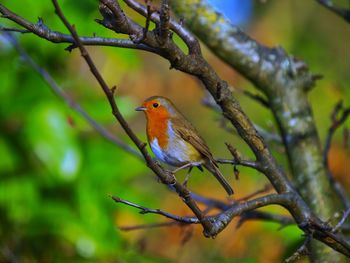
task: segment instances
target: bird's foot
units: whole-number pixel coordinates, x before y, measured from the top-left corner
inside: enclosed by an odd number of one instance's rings
[[[184,183],[183,181],[183,186],[187,188],[187,185],[190,177],[190,173],[188,173],[185,178]]]

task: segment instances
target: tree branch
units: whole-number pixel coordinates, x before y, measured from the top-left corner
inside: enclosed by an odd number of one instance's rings
[[[141,142],[131,129],[126,121],[121,114],[117,105],[114,99],[114,92],[115,88],[110,89],[107,84],[102,77],[95,65],[86,49],[80,39],[74,27],[72,27],[63,14],[56,0],[52,0],[55,7],[55,11],[71,34],[82,55],[89,67],[92,73],[93,74],[103,90],[107,98],[112,109],[113,114],[126,133],[139,149],[148,165],[155,173],[164,184],[169,184],[173,185],[177,192],[183,199],[187,206],[191,209],[203,226],[205,233],[209,232],[213,225],[207,220],[206,221],[202,212],[198,207],[195,202],[190,196],[190,192],[188,191],[186,187],[176,181],[175,177],[170,173],[162,168],[158,163],[154,161],[148,153],[145,147],[145,143]]]
[[[344,19],[346,22],[350,23],[350,9],[343,8],[338,6],[334,4],[332,0],[317,0],[317,2],[326,8]]]
[[[313,231],[313,237],[323,242],[334,249],[350,256],[350,244],[342,235],[331,233],[329,226],[316,217],[294,188],[284,172],[279,167],[265,143],[241,108],[238,102],[233,96],[226,82],[222,80],[202,56],[197,52],[187,55],[170,39],[161,46],[157,40],[158,33],[154,31],[148,32],[141,43],[150,48],[156,53],[167,59],[174,68],[190,74],[199,78],[221,108],[223,114],[235,127],[240,135],[250,147],[261,166],[261,172],[267,177],[278,193],[239,203],[233,204],[229,209],[213,217],[205,217],[194,201],[189,191],[175,180],[171,173],[165,170],[152,160],[145,148],[145,144],[138,139],[121,115],[114,99],[113,88],[111,91],[99,73],[75,30],[64,17],[58,5],[56,0],[53,0],[58,14],[73,36],[74,44],[79,48],[82,55],[107,96],[114,115],[120,124],[142,153],[148,165],[164,183],[173,185],[177,192],[196,216],[204,228],[204,234],[209,237],[213,237],[223,230],[234,217],[244,212],[267,205],[274,204],[281,205],[289,211],[300,228],[306,233]],[[113,0],[100,0],[100,11],[103,16],[103,20],[99,22],[106,27],[120,33],[127,34],[132,40],[139,39],[145,29],[126,16],[118,3]],[[296,78],[298,74],[302,74],[304,80],[310,80],[305,82],[299,79],[303,88],[307,90],[316,78],[305,73],[304,63],[293,61],[289,57],[285,60],[284,53],[277,49],[270,55],[275,55],[274,59],[278,62],[283,58],[284,66],[281,74]],[[244,61],[248,63],[247,59],[255,56],[255,50],[248,50],[251,51]],[[250,74],[257,74],[258,79],[267,75],[257,73],[254,68]],[[256,42],[251,48],[257,48]],[[272,56],[268,57],[272,61]],[[0,13],[2,9],[0,4]]]
[[[16,50],[25,61],[44,79],[52,91],[66,103],[69,107],[75,111],[92,127],[98,132],[101,136],[110,141],[122,149],[136,157],[143,160],[142,155],[137,151],[117,137],[105,128],[97,123],[82,107],[60,88],[60,87],[48,72],[37,64],[20,45],[13,35],[6,33],[7,38]]]
[[[245,222],[252,220],[267,221],[281,224],[281,228],[286,227],[286,226],[295,224],[295,222],[291,217],[275,214],[258,211],[247,211],[241,215],[239,220],[236,226],[236,228],[240,228]]]
[[[66,49],[71,50],[76,47],[74,44],[75,42],[72,36],[55,31],[52,31],[48,26],[44,24],[43,20],[39,18],[39,21],[35,24],[34,24],[14,13],[8,9],[0,3],[0,12],[2,16],[27,29],[25,30],[18,29],[12,28],[1,28],[2,31],[9,31],[25,33],[33,33],[38,36],[47,40],[54,43],[69,43],[73,44]],[[101,46],[110,46],[142,50],[150,52],[155,52],[155,50],[149,47],[142,44],[135,43],[131,40],[111,38],[97,37],[79,37],[81,41],[84,45]]]
[[[348,208],[343,214],[342,218],[341,219],[337,225],[333,228],[333,232],[337,232],[342,226],[347,218],[350,214],[350,208]]]
[[[312,238],[312,236],[310,235],[306,235],[306,237],[302,245],[298,248],[296,252],[285,260],[285,262],[293,262],[300,259],[301,257],[305,256],[310,255],[310,251],[309,248]]]
[[[136,204],[126,200],[120,198],[115,196],[112,196],[112,198],[115,202],[120,203],[139,209],[141,214],[148,214],[148,213],[161,215],[162,216],[176,221],[181,223],[192,224],[197,224],[201,222],[195,217],[183,217],[171,214],[167,212],[163,211],[159,209],[152,209],[142,206]]]
[[[118,228],[122,231],[129,231],[146,229],[163,227],[176,226],[184,226],[184,224],[177,221],[170,221],[168,222],[164,222],[148,224],[144,224],[128,226],[119,226]]]
[[[161,46],[165,45],[167,41],[171,38],[170,25],[170,13],[169,7],[168,0],[162,0],[161,3],[160,17],[159,26],[159,34],[160,44]]]
[[[233,25],[226,19],[212,8],[206,1],[199,1],[194,6],[191,1],[183,0],[173,0],[172,6],[175,13],[184,18],[186,24],[214,53],[253,83],[266,96],[279,128],[286,150],[287,155],[296,184],[300,193],[308,202],[313,212],[322,218],[327,220],[331,218],[335,221],[333,216],[337,211],[341,210],[326,176],[326,170],[322,162],[320,143],[308,98],[307,93],[314,85],[319,76],[309,73],[306,63],[288,55],[281,47],[271,48],[264,46],[252,39],[241,30]],[[329,249],[326,253],[319,254],[320,261],[332,261],[338,256]],[[313,251],[317,252],[324,251],[324,247],[317,247]],[[255,153],[259,162],[262,155]],[[193,15],[200,11],[200,16]],[[269,171],[276,169],[270,166]],[[269,152],[265,157],[270,156]],[[313,242],[315,246],[319,244]]]
[[[327,134],[327,135],[323,152],[323,162],[327,170],[327,177],[332,187],[344,204],[346,209],[350,208],[350,200],[347,194],[341,185],[334,177],[329,167],[329,159],[328,157],[331,145],[332,139],[337,129],[341,127],[345,122],[348,118],[350,114],[350,108],[344,108],[342,100],[335,105],[335,106],[333,111],[331,115],[331,120],[332,122]]]
[[[170,17],[169,22],[170,29],[174,31],[186,44],[189,50],[189,54],[201,54],[201,51],[199,43],[197,39],[184,27],[174,19]],[[135,0],[123,0],[128,6],[140,14],[146,17],[148,12],[146,8],[141,4]],[[150,16],[150,18],[153,22],[158,23],[160,22],[160,17],[159,13],[155,12]]]

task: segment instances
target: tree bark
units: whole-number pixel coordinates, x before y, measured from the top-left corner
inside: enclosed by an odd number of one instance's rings
[[[248,79],[255,84],[256,88],[265,94],[268,99],[270,107],[280,130],[286,150],[294,181],[301,194],[316,214],[324,220],[331,220],[335,223],[341,207],[326,176],[327,171],[322,161],[322,151],[310,104],[307,97],[309,91],[318,77],[311,74],[304,62],[298,61],[289,55],[281,48],[268,48],[253,40],[237,27],[234,26],[204,1],[198,0],[178,0],[171,2],[174,11],[179,17],[183,18],[186,25],[191,30],[219,57]],[[317,241],[312,241],[312,259],[317,262],[346,262],[345,257]]]

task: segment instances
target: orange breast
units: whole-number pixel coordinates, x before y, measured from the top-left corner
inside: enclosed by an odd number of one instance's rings
[[[164,110],[160,111],[156,112],[158,113],[150,113],[146,115],[147,119],[147,134],[149,142],[151,142],[156,138],[157,138],[159,146],[162,148],[166,148],[168,144],[168,137],[167,130],[168,132],[168,127],[169,113]]]

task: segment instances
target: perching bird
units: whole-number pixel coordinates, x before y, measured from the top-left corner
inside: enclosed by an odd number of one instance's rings
[[[189,121],[178,111],[170,100],[164,97],[158,96],[154,96],[145,100],[142,105],[135,110],[145,112],[147,123],[147,136],[152,150],[158,159],[165,163],[178,168],[175,171],[188,167],[192,167],[196,166],[201,169],[202,165],[214,175],[229,195],[233,194],[233,190],[229,184],[225,179],[219,170],[217,164],[204,140]]]

